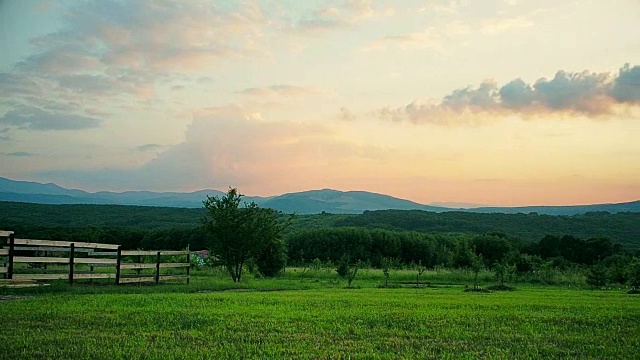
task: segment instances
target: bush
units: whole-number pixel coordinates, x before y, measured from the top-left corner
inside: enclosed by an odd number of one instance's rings
[[[350,269],[349,266],[349,260],[347,256],[342,256],[338,262],[337,265],[336,271],[340,277],[347,277],[349,274]]]
[[[256,263],[258,272],[265,277],[273,277],[279,274],[285,266],[287,261],[286,246],[281,239],[275,239],[275,240],[268,242],[260,253],[256,256]]]

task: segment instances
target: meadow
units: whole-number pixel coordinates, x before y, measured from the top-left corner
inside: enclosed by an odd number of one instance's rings
[[[553,286],[517,285],[517,291],[484,293],[463,292],[466,279],[454,279],[465,274],[425,273],[420,288],[408,283],[415,280],[415,272],[395,272],[392,279],[403,287],[379,288],[383,277],[374,270],[362,271],[354,282],[355,288],[346,288],[346,283],[327,270],[288,269],[284,277],[273,279],[247,278],[242,283],[234,284],[223,273],[195,272],[191,285],[173,284],[154,286],[75,285],[71,287],[61,282],[46,287],[0,290],[0,317],[3,327],[0,337],[0,359],[84,358],[101,359],[150,359],[317,358],[389,359],[406,358],[501,358],[510,359],[543,358],[639,358],[640,340],[640,298],[618,289],[590,290],[566,284]],[[491,281],[488,273],[481,280]]]

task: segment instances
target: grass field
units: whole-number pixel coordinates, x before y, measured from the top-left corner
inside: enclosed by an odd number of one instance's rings
[[[178,359],[301,358],[506,358],[613,358],[627,359],[640,358],[640,297],[626,294],[622,291],[596,291],[542,287],[523,287],[514,292],[464,293],[462,285],[415,288],[375,288],[376,282],[361,281],[361,289],[344,289],[344,283],[313,279],[249,280],[238,287],[225,278],[194,276],[192,285],[129,286],[77,286],[55,285],[45,288],[2,291],[0,297],[0,318],[4,328],[0,333],[0,358],[5,359],[155,359],[174,358]]]

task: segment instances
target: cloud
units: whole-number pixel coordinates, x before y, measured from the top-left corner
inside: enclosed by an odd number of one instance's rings
[[[194,77],[201,70],[217,64],[222,60],[252,57],[265,51],[264,29],[269,24],[258,4],[251,1],[222,4],[204,0],[183,1],[175,0],[141,0],[137,1],[85,1],[72,3],[60,19],[61,28],[57,31],[32,39],[31,44],[35,52],[16,64],[10,71],[0,72],[0,95],[3,103],[13,106],[27,105],[49,110],[59,107],[74,107],[73,110],[94,111],[108,101],[111,105],[152,98],[156,95],[156,87],[167,82],[187,80],[197,84],[201,83]]]
[[[437,15],[456,15],[459,11],[462,5],[460,0],[448,0],[450,1],[438,2],[429,2],[424,6],[418,9],[418,12],[423,13],[421,12],[433,13]]]
[[[145,145],[140,145],[136,147],[136,150],[142,152],[159,150],[165,147],[165,146],[157,144],[143,144]]]
[[[24,107],[19,109],[10,111],[0,118],[0,125],[4,125],[20,129],[40,131],[53,130],[78,130],[96,128],[100,126],[101,120],[94,118],[71,114],[51,112],[44,111],[40,109],[32,107]]]
[[[384,50],[391,48],[407,49],[416,48],[431,48],[440,50],[443,48],[442,43],[442,37],[434,28],[430,28],[424,31],[401,35],[386,36],[380,39],[372,41],[364,45],[361,49],[365,51]]]
[[[481,26],[480,30],[484,33],[493,35],[496,34],[513,30],[519,28],[527,28],[533,26],[534,22],[530,18],[526,16],[518,16],[514,17],[506,18],[491,19],[484,21]]]
[[[266,87],[258,87],[248,88],[238,91],[239,94],[253,96],[278,96],[293,97],[311,95],[315,95],[320,94],[320,92],[310,87],[297,86],[289,85],[273,85]]]
[[[633,102],[635,103],[640,102],[640,66],[631,67],[627,64],[622,68],[621,68],[617,77],[613,83],[613,87],[611,91],[612,96],[619,102]]]
[[[355,114],[345,107],[341,107],[339,111],[338,118],[339,119],[343,121],[352,121],[356,119],[357,117]]]
[[[11,153],[7,153],[4,155],[15,157],[30,157],[37,156],[39,155],[34,153],[28,152],[13,152]]]
[[[361,146],[339,139],[334,131],[322,125],[293,122],[278,122],[268,121],[237,106],[207,109],[196,113],[185,135],[185,141],[170,147],[158,154],[156,158],[139,167],[130,169],[59,170],[35,173],[38,178],[81,187],[90,184],[97,189],[123,190],[142,189],[152,190],[217,188],[224,189],[230,186],[239,186],[245,193],[307,188],[335,176],[330,169],[346,161],[359,162],[362,158],[369,159],[380,155],[380,151],[371,147]]]
[[[640,66],[632,66],[625,64],[617,74],[605,73],[596,73],[585,71],[577,73],[558,71],[552,79],[541,78],[531,85],[520,79],[515,79],[500,87],[493,81],[485,81],[477,87],[469,87],[455,90],[450,94],[445,96],[439,104],[421,104],[415,101],[403,107],[393,109],[386,107],[376,111],[377,117],[391,121],[402,121],[406,120],[417,123],[447,124],[480,121],[476,115],[484,113],[494,115],[518,114],[528,116],[547,114],[565,114],[582,115],[594,118],[614,114],[620,107],[640,105]]]
[[[364,20],[372,18],[378,15],[387,16],[393,12],[389,9],[385,9],[377,12],[374,8],[372,0],[349,0],[337,5],[324,7],[314,11],[312,14],[303,16],[292,28],[302,32],[322,32],[352,26]]]
[[[76,130],[96,128],[100,126],[101,120],[93,118],[72,114],[49,112],[31,107],[26,107],[10,111],[0,118],[0,123],[12,127],[20,129],[44,131],[45,130]]]
[[[251,53],[252,44],[259,35],[259,28],[265,20],[260,8],[251,2],[239,3],[225,8],[208,1],[165,1],[142,0],[133,2],[114,2],[94,1],[78,6],[66,16],[67,29],[35,40],[35,44],[51,47],[44,53],[46,55],[60,49],[82,46],[78,51],[88,58],[85,62],[96,61],[96,65],[109,66],[139,70],[172,71],[178,69],[188,70],[200,67],[206,63],[219,57],[238,56]]]

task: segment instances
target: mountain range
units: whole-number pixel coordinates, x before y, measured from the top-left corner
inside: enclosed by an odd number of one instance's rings
[[[490,207],[475,206],[471,204],[455,203],[456,207],[426,205],[386,195],[362,191],[343,191],[325,189],[291,193],[269,197],[243,197],[244,201],[257,203],[260,207],[268,207],[287,213],[310,214],[325,213],[361,213],[365,211],[394,209],[399,210],[420,210],[437,212],[454,211],[463,211],[487,213],[526,213],[535,212],[539,214],[558,215],[571,215],[599,211],[606,211],[611,213],[626,212],[640,212],[640,201],[612,204],[606,204],[563,206]],[[122,192],[89,192],[73,189],[67,189],[52,183],[45,184],[26,181],[18,181],[0,177],[0,201],[52,204],[103,204],[195,208],[202,207],[202,201],[208,196],[222,196],[223,192],[211,189],[185,193],[171,192],[132,191]]]

